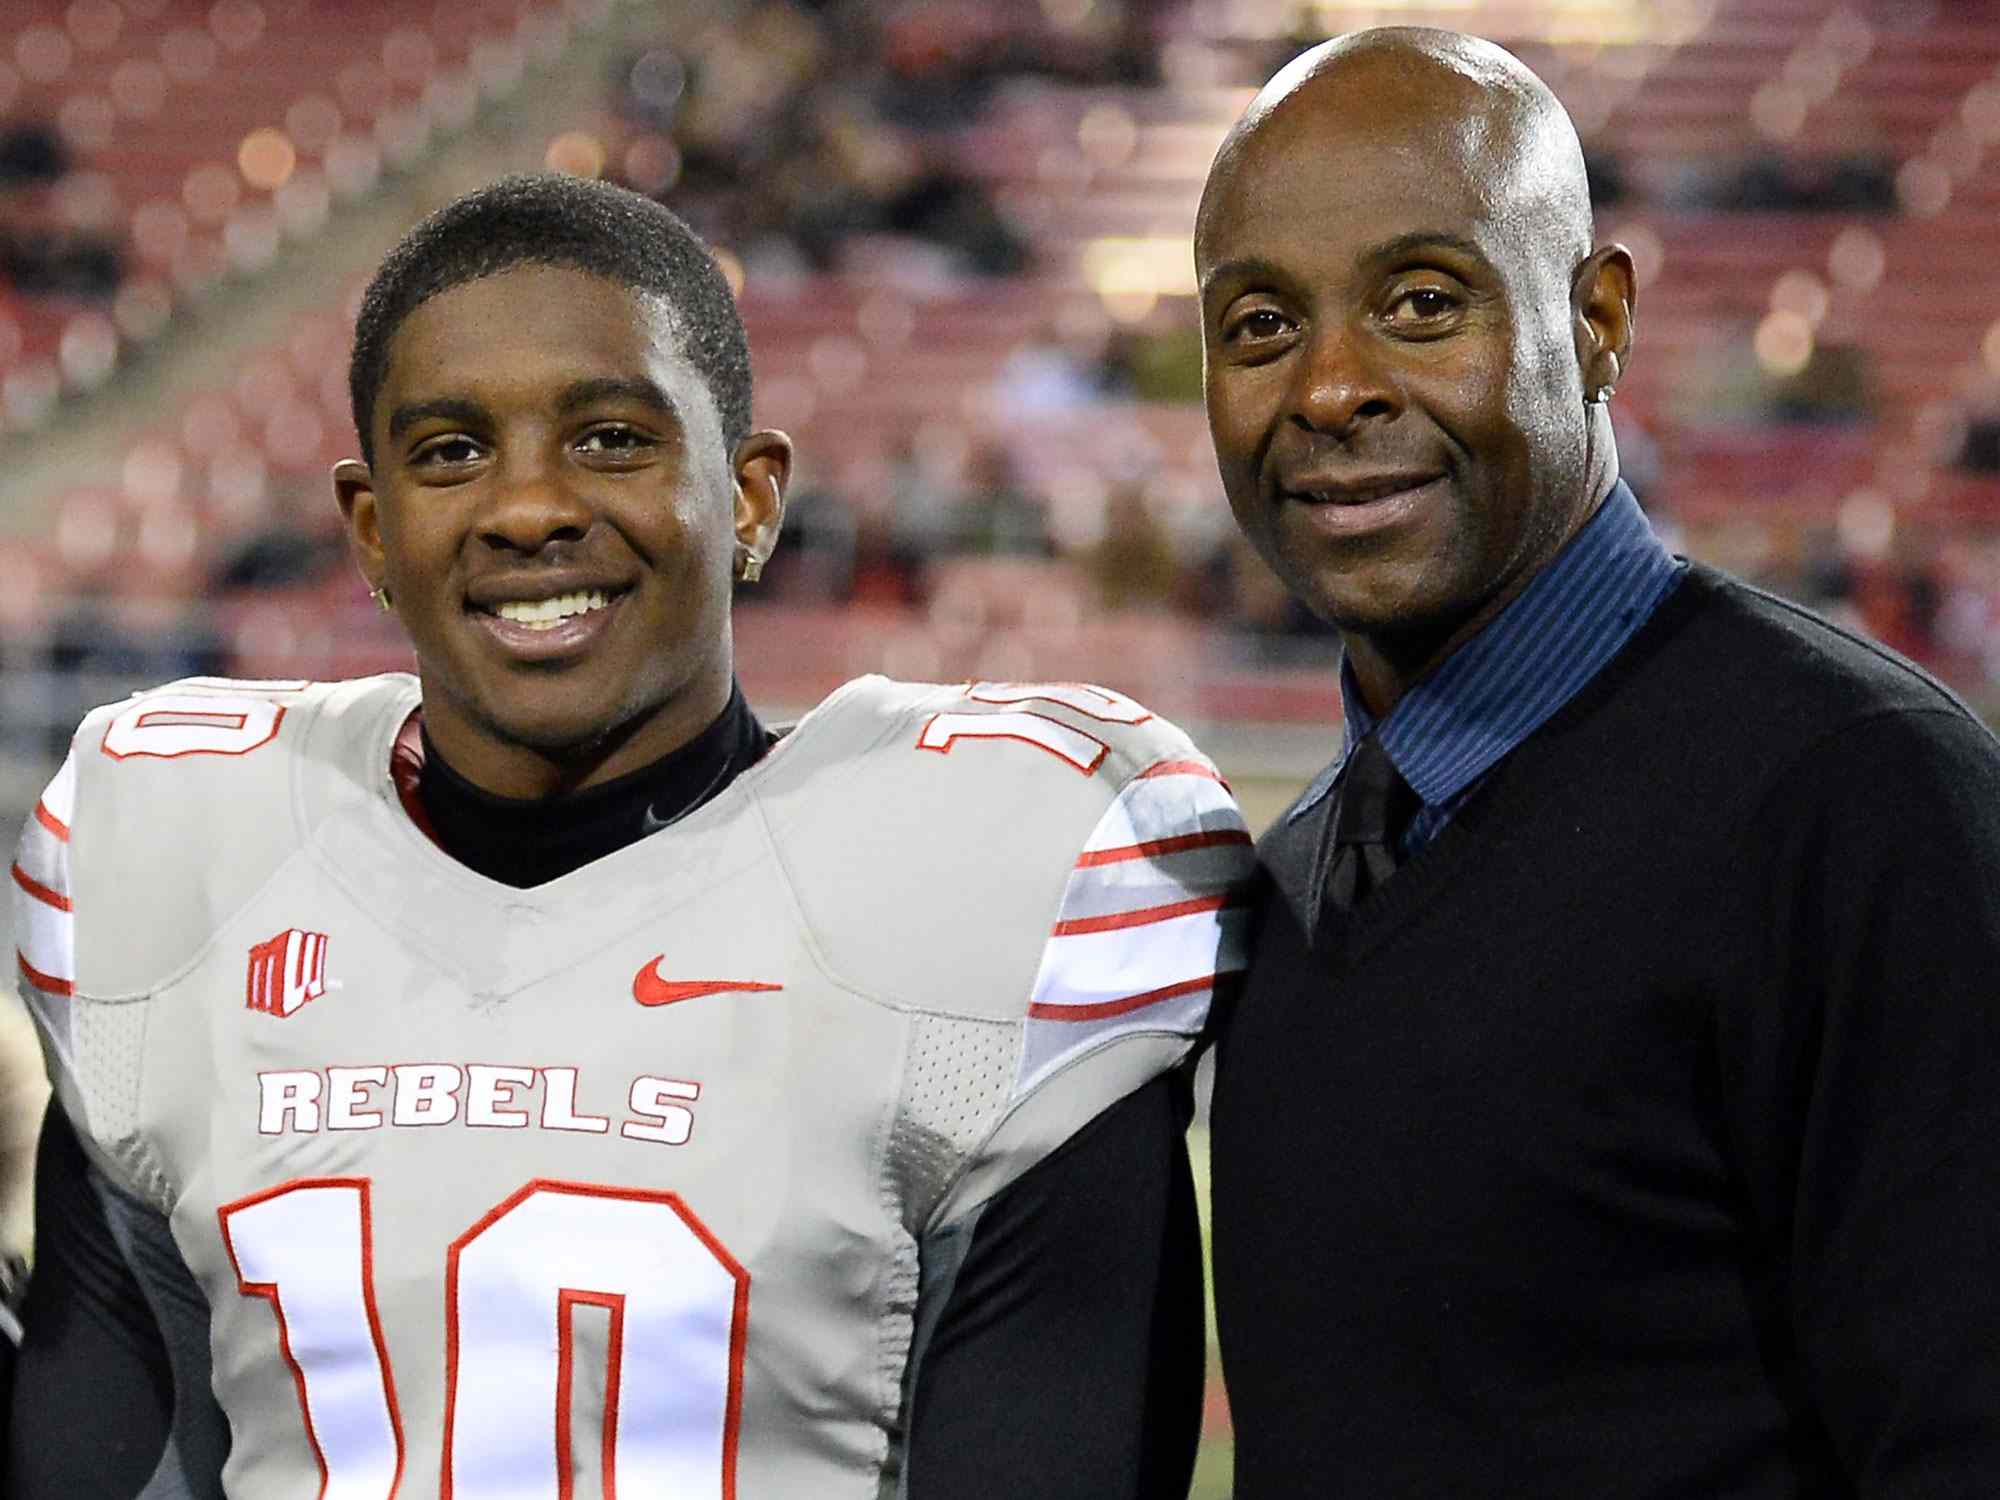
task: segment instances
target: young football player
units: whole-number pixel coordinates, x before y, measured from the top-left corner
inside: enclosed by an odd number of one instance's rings
[[[848,683],[780,738],[765,729],[733,681],[731,580],[754,581],[778,536],[790,441],[751,426],[748,344],[726,284],[700,241],[658,204],[594,182],[526,177],[471,194],[423,222],[385,261],[362,305],[351,369],[361,454],[333,477],[360,571],[411,637],[417,673],[334,683],[185,680],[92,713],[26,829],[18,864],[20,966],[57,1086],[39,1158],[39,1234],[4,1492],[14,1500],[226,1495],[232,1500],[477,1500],[1184,1495],[1198,1420],[1202,1336],[1183,1067],[1219,976],[1238,970],[1245,827],[1214,770],[1177,731],[1118,693],[1076,685]]]

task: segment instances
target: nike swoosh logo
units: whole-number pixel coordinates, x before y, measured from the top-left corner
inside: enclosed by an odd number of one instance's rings
[[[657,1007],[689,999],[724,993],[774,992],[784,989],[781,984],[731,980],[673,981],[661,976],[658,966],[664,957],[663,953],[642,967],[635,976],[632,990],[634,999],[643,1006]]]

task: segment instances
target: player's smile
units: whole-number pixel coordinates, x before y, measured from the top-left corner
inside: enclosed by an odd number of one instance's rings
[[[500,649],[524,661],[551,662],[579,655],[600,641],[630,592],[630,584],[594,584],[554,579],[535,584],[476,585],[468,590],[467,611],[478,624],[489,632]]]
[[[772,536],[790,448],[780,434],[754,433],[729,452],[712,392],[681,350],[670,312],[659,301],[589,272],[530,264],[456,286],[419,305],[397,330],[375,412],[374,469],[343,465],[336,477],[366,574],[383,581],[418,653],[427,731],[447,762],[488,789],[526,797],[614,778],[678,747],[715,719],[731,693],[730,575],[738,549]]]

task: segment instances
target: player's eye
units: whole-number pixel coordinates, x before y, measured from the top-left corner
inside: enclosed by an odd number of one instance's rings
[[[1224,341],[1232,343],[1254,343],[1279,338],[1291,328],[1290,322],[1283,314],[1268,306],[1250,307],[1227,320],[1223,328]]]
[[[447,434],[425,441],[412,453],[410,461],[413,466],[437,469],[446,469],[460,467],[477,461],[483,451],[478,443],[463,434]]]

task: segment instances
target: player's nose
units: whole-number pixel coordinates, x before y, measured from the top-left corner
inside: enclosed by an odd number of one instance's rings
[[[580,539],[589,529],[595,512],[557,456],[529,450],[505,455],[495,471],[480,526],[481,534],[493,545],[523,552],[534,552],[554,541]]]

